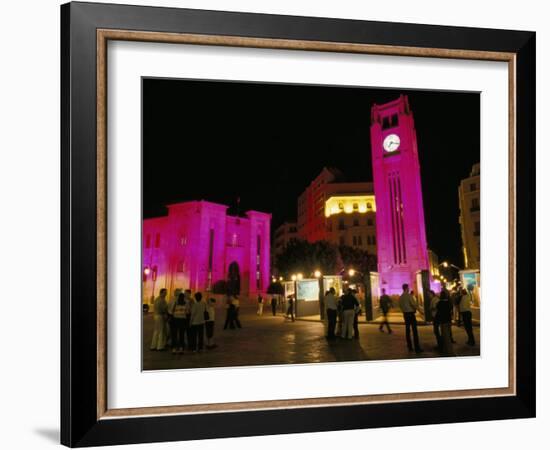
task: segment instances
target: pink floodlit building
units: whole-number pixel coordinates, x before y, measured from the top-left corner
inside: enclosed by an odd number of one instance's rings
[[[425,228],[424,212],[416,134],[413,116],[407,96],[401,95],[397,100],[381,105],[374,105],[371,110],[371,139],[374,187],[376,201],[377,256],[381,287],[386,289],[390,294],[400,293],[402,284],[407,283],[414,289],[417,273],[429,269],[429,262]]]
[[[167,288],[170,295],[177,289],[190,289],[194,291],[211,291],[216,282],[227,280],[229,265],[235,262],[238,266],[241,282],[241,295],[246,296],[253,296],[260,292],[265,293],[270,279],[270,234],[271,214],[255,211],[247,211],[245,217],[236,217],[227,215],[227,206],[201,200],[168,205],[168,215],[143,220],[143,293],[144,301],[148,301],[159,293],[160,288]]]

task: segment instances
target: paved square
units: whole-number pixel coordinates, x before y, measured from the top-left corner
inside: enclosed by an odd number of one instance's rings
[[[420,342],[425,352],[419,355],[408,351],[405,339],[405,327],[401,324],[392,325],[393,334],[381,333],[376,324],[361,323],[359,327],[360,336],[359,340],[342,340],[328,341],[325,337],[325,325],[319,322],[297,320],[293,322],[286,320],[280,312],[273,318],[270,309],[266,308],[262,317],[257,316],[255,306],[242,306],[240,317],[243,328],[222,330],[226,312],[221,307],[216,312],[215,334],[216,348],[198,353],[186,352],[182,355],[174,355],[169,351],[149,351],[153,326],[152,314],[144,314],[143,325],[144,334],[143,347],[143,370],[151,370],[222,367],[352,361],[404,359],[415,358],[431,358],[441,356],[435,348],[436,344],[431,325],[419,325]],[[471,347],[466,345],[467,336],[463,328],[453,326],[453,335],[456,342],[453,349],[458,356],[480,356],[479,337],[479,327],[473,327],[478,345]]]

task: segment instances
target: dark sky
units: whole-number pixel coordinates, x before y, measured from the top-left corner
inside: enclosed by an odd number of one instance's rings
[[[298,196],[325,165],[339,168],[350,181],[372,181],[370,138],[370,108],[373,103],[379,104],[395,99],[401,94],[408,94],[416,126],[421,170],[428,244],[440,257],[462,266],[460,229],[458,222],[458,187],[460,180],[468,175],[472,165],[480,160],[480,105],[478,93],[470,93],[376,89],[366,88],[161,79],[143,79],[143,217],[165,214],[164,205],[173,202],[204,199],[225,204],[235,213],[237,197],[241,199],[240,212],[252,209],[273,213],[273,229],[284,221],[296,219],[296,201]]]

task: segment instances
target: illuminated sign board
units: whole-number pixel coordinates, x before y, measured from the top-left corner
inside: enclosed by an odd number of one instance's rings
[[[319,281],[316,279],[304,279],[296,282],[297,286],[297,299],[307,301],[319,301]]]

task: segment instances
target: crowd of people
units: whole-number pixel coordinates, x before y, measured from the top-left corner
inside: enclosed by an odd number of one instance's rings
[[[150,350],[161,351],[171,348],[173,354],[181,354],[185,351],[196,352],[216,348],[214,337],[216,310],[216,301],[213,297],[205,301],[201,292],[196,292],[193,296],[190,290],[183,291],[177,290],[171,300],[167,300],[167,290],[163,288],[153,303],[153,313],[154,327]],[[429,290],[430,307],[437,350],[448,357],[454,355],[453,346],[456,342],[453,337],[452,327],[453,319],[458,326],[463,326],[468,338],[466,343],[471,346],[476,345],[472,322],[472,295],[464,289],[449,291],[444,288],[438,293]],[[350,340],[359,338],[359,317],[362,313],[361,303],[357,297],[357,291],[351,288],[346,289],[343,295],[337,297],[335,289],[331,287],[325,294],[324,299],[327,327],[327,339],[332,340],[339,338]],[[409,351],[419,353],[423,352],[419,336],[416,315],[419,308],[417,300],[407,284],[404,284],[397,302],[403,316],[406,342]],[[239,295],[227,295],[225,304],[226,314],[223,330],[243,328],[239,317],[240,303]],[[290,294],[286,299],[273,296],[270,301],[272,315],[276,317],[279,306],[284,313],[284,318],[295,322],[295,298]],[[379,305],[381,316],[379,330],[384,333],[384,327],[390,335],[393,331],[390,325],[389,314],[393,306],[391,297],[382,288]],[[264,300],[260,294],[257,298],[257,316],[263,316]]]
[[[193,352],[201,352],[203,348],[212,349],[216,347],[214,340],[214,327],[216,311],[215,307],[216,301],[213,297],[205,301],[200,291],[192,295],[190,289],[183,292],[176,292],[172,300],[167,301],[167,290],[163,288],[153,303],[153,309],[154,327],[150,350],[155,351],[162,351],[171,348],[173,354],[183,354],[185,350]]]
[[[458,326],[463,326],[468,338],[466,344],[472,346],[476,346],[475,337],[473,331],[471,307],[473,303],[472,295],[466,289],[458,289],[451,292],[443,288],[439,294],[429,290],[431,315],[433,320],[433,330],[436,342],[436,349],[444,355],[450,356],[454,355],[453,345],[457,342],[453,339],[452,324],[454,320]],[[327,339],[332,340],[338,337],[345,339],[359,338],[358,318],[362,314],[361,305],[357,298],[357,291],[348,288],[342,296],[337,297],[335,289],[331,288],[324,296],[327,326]],[[420,343],[416,314],[419,308],[416,298],[408,285],[404,283],[402,292],[398,299],[398,306],[402,314],[405,327],[405,335],[407,347],[411,352],[422,353],[423,349]],[[390,335],[393,331],[390,325],[389,314],[393,306],[392,298],[382,288],[379,305],[381,318],[379,325],[380,332],[384,332],[384,327]]]
[[[473,329],[471,307],[473,302],[471,294],[463,288],[451,292],[443,287],[439,294],[429,290],[430,302],[430,308],[433,321],[433,330],[436,341],[436,349],[446,356],[454,356],[453,344],[457,343],[452,336],[452,323],[454,318],[458,326],[463,325],[468,338],[467,345],[472,346],[476,345]],[[417,353],[423,352],[419,339],[416,316],[418,304],[408,285],[404,284],[402,293],[399,298],[399,306],[402,312],[406,329],[406,340],[408,349]],[[387,324],[387,311],[383,318]],[[384,321],[380,327],[381,332]]]

